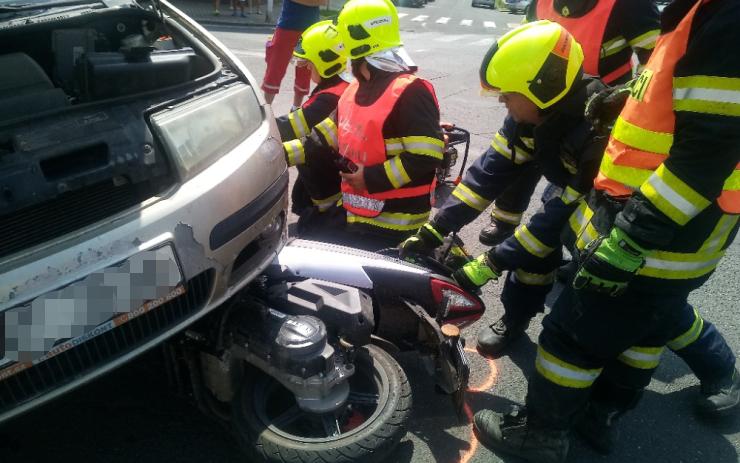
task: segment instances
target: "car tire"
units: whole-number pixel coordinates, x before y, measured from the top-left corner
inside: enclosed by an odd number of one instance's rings
[[[376,346],[370,345],[358,349],[355,359],[355,373],[350,379],[350,404],[343,413],[351,412],[345,423],[353,423],[360,419],[365,420],[345,432],[341,430],[342,425],[338,424],[339,435],[322,437],[294,434],[295,430],[307,430],[306,434],[320,432],[326,433],[321,425],[311,425],[318,416],[298,410],[291,393],[271,377],[261,372],[247,378],[232,402],[232,417],[242,445],[254,460],[276,463],[295,463],[319,461],[329,463],[367,463],[380,461],[392,451],[405,433],[405,424],[409,416],[412,402],[411,391],[407,377],[399,365],[387,352]],[[372,383],[377,390],[377,394],[366,392],[367,383]],[[301,416],[284,425],[289,419],[281,419],[287,414]],[[281,420],[281,425],[275,426],[270,414]],[[361,402],[374,402],[377,395],[377,404],[369,405]],[[360,402],[353,402],[353,391]]]

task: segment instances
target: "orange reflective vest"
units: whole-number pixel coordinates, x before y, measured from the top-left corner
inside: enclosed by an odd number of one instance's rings
[[[682,89],[674,89],[674,71],[676,64],[686,53],[692,23],[697,11],[705,1],[699,0],[674,30],[659,37],[655,48],[644,70],[633,86],[631,95],[614,126],[594,186],[613,197],[628,197],[642,186],[668,157],[672,145],[675,128],[674,95]],[[732,177],[725,182],[724,189],[717,201],[722,211],[732,214],[740,214],[740,193],[737,180],[739,164]]]
[[[600,77],[602,81],[608,84],[631,72],[632,65],[629,59],[613,71],[602,77],[599,72],[599,65],[605,30],[616,0],[598,0],[594,8],[581,17],[569,18],[554,9],[554,0],[538,0],[536,13],[538,19],[546,19],[557,23],[564,27],[571,34],[582,47],[584,55],[583,71],[591,75]]]
[[[337,119],[338,141],[338,152],[356,165],[371,166],[381,164],[387,160],[386,145],[383,133],[383,125],[406,87],[419,78],[410,74],[403,74],[396,78],[372,105],[362,106],[356,104],[355,99],[359,84],[356,80],[350,84],[339,100]],[[383,211],[385,200],[415,197],[430,194],[431,184],[399,188],[371,194],[366,190],[360,191],[353,189],[350,185],[343,181],[341,185],[343,207],[351,213],[365,217],[377,217]],[[424,82],[432,90],[431,84]]]

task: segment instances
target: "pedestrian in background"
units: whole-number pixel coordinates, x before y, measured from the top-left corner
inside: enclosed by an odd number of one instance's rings
[[[273,36],[267,41],[265,55],[267,66],[262,84],[262,88],[266,101],[271,104],[279,91],[281,83],[293,55],[293,51],[303,31],[313,24],[319,21],[319,6],[326,4],[328,0],[283,0],[281,13]],[[292,110],[299,108],[305,96],[309,93],[311,76],[308,67],[295,67],[295,73],[294,94]]]

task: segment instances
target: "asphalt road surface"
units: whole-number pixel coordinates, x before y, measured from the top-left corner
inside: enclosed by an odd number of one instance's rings
[[[0,462],[150,462],[221,463],[246,461],[232,437],[221,428],[203,418],[184,398],[174,396],[168,388],[164,372],[154,363],[143,358],[51,404],[0,427]],[[472,153],[476,156],[484,151],[506,114],[496,99],[479,97],[478,70],[481,58],[493,41],[521,21],[521,16],[470,7],[469,1],[437,0],[420,9],[400,8],[403,39],[409,52],[421,68],[419,74],[434,83],[444,118],[473,132]],[[680,360],[667,352],[640,406],[620,422],[621,436],[617,451],[609,457],[599,456],[574,437],[569,462],[675,462],[728,463],[737,461],[740,444],[740,420],[736,416],[715,424],[695,419],[691,405],[698,392],[697,380]],[[474,440],[468,420],[456,416],[450,401],[434,392],[432,384],[412,354],[400,359],[412,382],[415,405],[408,433],[389,462],[479,463],[517,460],[497,457]],[[468,407],[471,412],[486,407],[502,411],[524,400],[528,375],[532,373],[536,338],[540,328],[541,315],[530,325],[527,337],[514,345],[510,355],[490,362],[471,352],[470,358],[473,365]],[[738,328],[740,248],[736,242],[707,286],[691,295],[691,300],[707,318],[717,325],[735,351],[740,347],[740,332]],[[213,27],[211,31],[240,57],[259,81],[264,71],[263,49],[269,31],[259,32]],[[462,333],[473,346],[477,329],[497,319],[502,311],[499,286],[491,283],[485,290],[486,313],[483,320]],[[488,220],[485,214],[464,230],[462,237],[475,254],[484,250],[477,240],[477,232]],[[290,72],[274,105],[276,115],[286,112],[290,104],[292,81]],[[535,210],[540,201],[533,199],[529,213]]]

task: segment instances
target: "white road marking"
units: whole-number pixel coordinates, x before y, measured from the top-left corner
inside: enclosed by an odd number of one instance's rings
[[[496,28],[496,25],[494,21],[484,21],[484,27],[489,28]]]
[[[463,26],[471,26],[473,22],[473,20],[469,19],[464,19],[460,21],[460,25]]]
[[[407,14],[409,13],[398,13],[398,17],[399,19],[404,17],[409,15]]]
[[[428,15],[420,15],[411,19],[411,21],[420,22],[425,21],[428,17]]]
[[[471,45],[476,46],[488,46],[492,45],[495,41],[497,39],[493,38],[485,38],[471,43]]]
[[[439,17],[435,22],[439,24],[447,24],[447,22],[451,19],[448,17]]]
[[[512,29],[514,29],[520,26],[522,24],[518,23],[507,23],[507,26]]]
[[[439,37],[434,39],[434,41],[439,42],[448,42],[446,43],[452,42],[463,39],[471,36],[467,34],[458,35],[454,34],[450,34],[448,35],[443,35]]]

